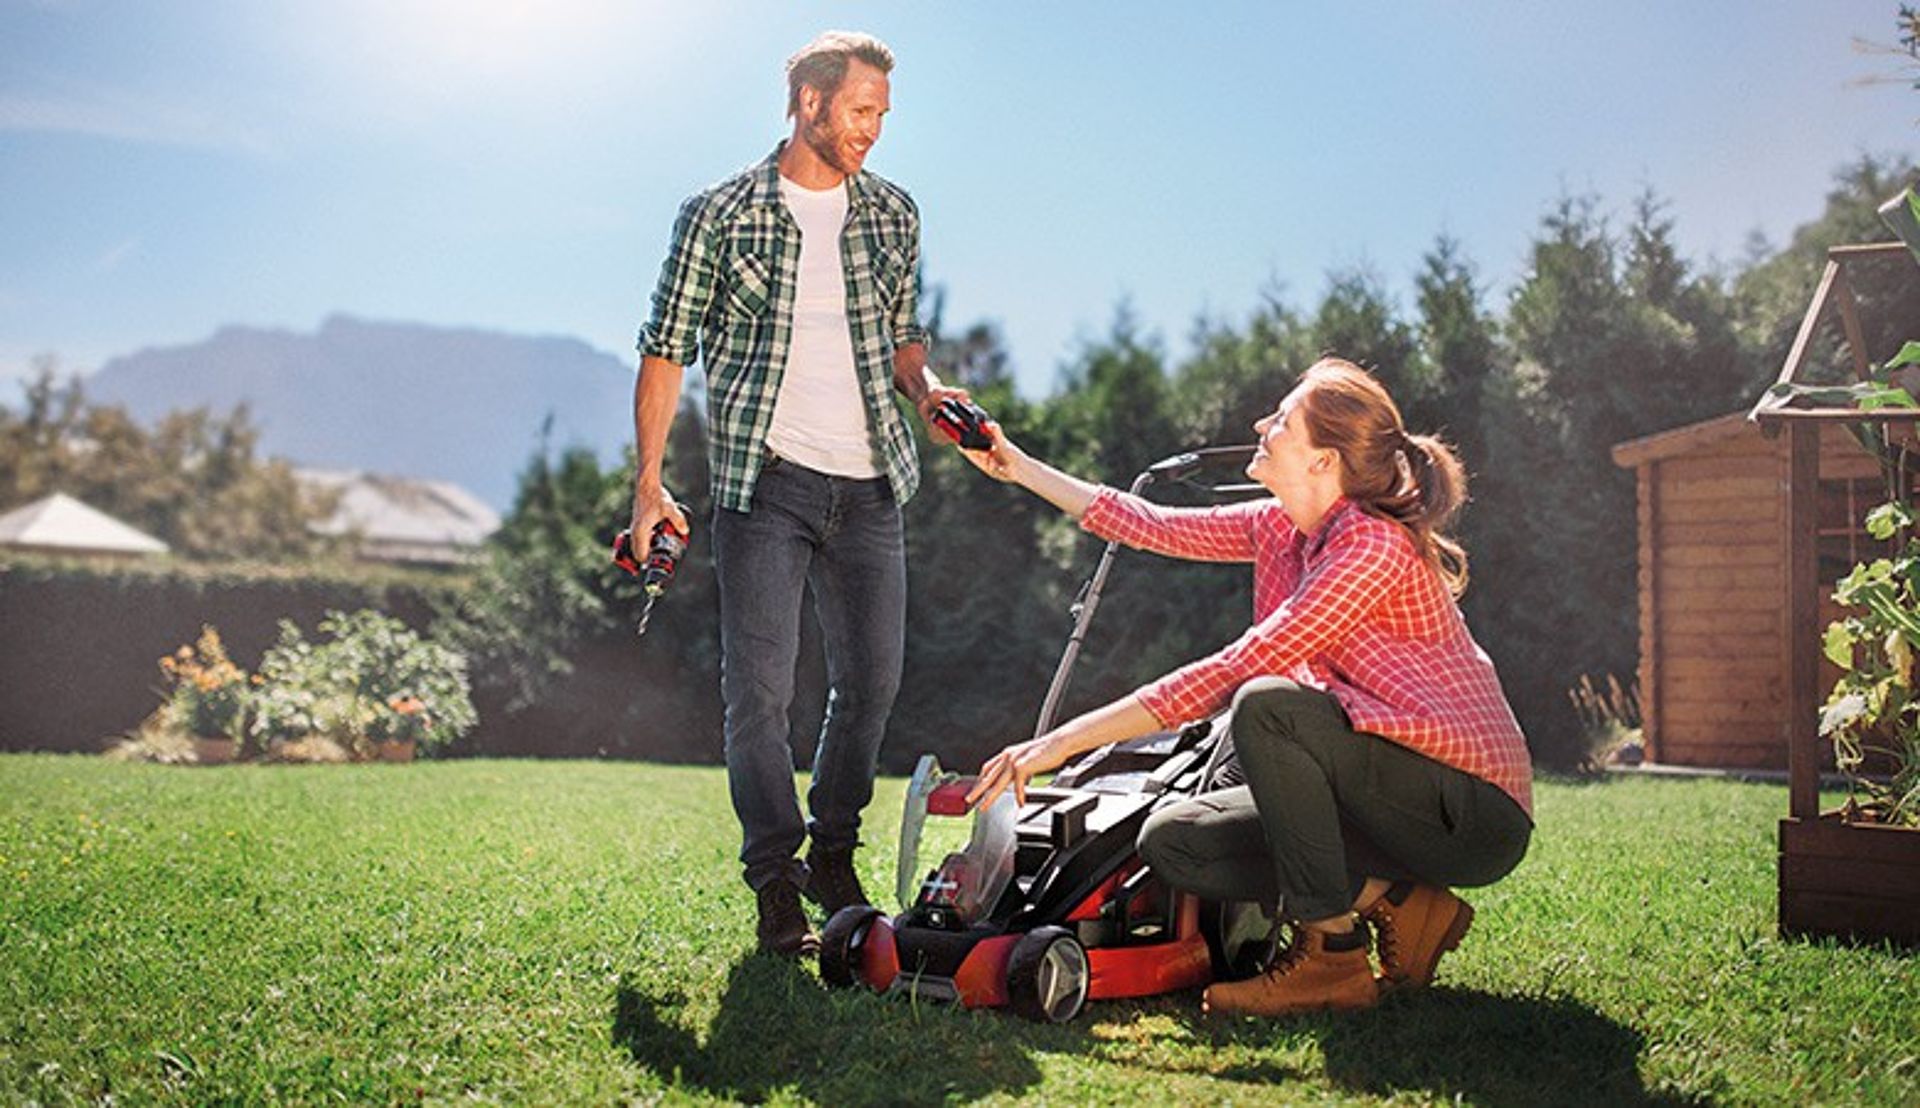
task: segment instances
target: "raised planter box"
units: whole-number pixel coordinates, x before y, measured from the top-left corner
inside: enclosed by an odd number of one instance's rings
[[[1862,940],[1890,940],[1907,946],[1920,946],[1920,829],[1846,822],[1833,812],[1811,820],[1788,818],[1780,822],[1778,925],[1783,936],[1832,936]]]

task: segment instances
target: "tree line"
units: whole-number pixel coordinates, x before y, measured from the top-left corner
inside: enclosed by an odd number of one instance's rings
[[[933,361],[942,378],[965,386],[1028,450],[1075,474],[1123,487],[1151,462],[1190,447],[1252,441],[1251,426],[1323,352],[1367,365],[1399,399],[1410,426],[1454,441],[1473,478],[1461,526],[1474,577],[1462,607],[1497,667],[1539,761],[1575,765],[1588,751],[1568,692],[1585,676],[1630,679],[1637,665],[1636,519],[1633,475],[1611,464],[1614,443],[1746,408],[1779,370],[1832,245],[1886,238],[1874,207],[1916,175],[1909,161],[1865,157],[1838,172],[1823,214],[1778,248],[1756,240],[1739,263],[1703,265],[1682,257],[1662,201],[1645,192],[1616,220],[1595,197],[1564,196],[1547,209],[1529,245],[1524,276],[1497,307],[1465,247],[1443,235],[1419,263],[1410,310],[1396,303],[1379,274],[1363,267],[1337,271],[1307,311],[1273,294],[1242,322],[1199,321],[1189,352],[1176,359],[1122,305],[1107,332],[1068,360],[1051,395],[1031,400],[1015,391],[1007,348],[991,324],[952,327],[932,298]],[[710,566],[700,534],[643,641],[622,625],[638,599],[603,554],[630,501],[630,464],[603,469],[583,451],[543,452],[530,464],[485,576],[459,620],[530,714],[562,712],[570,727],[612,736],[613,749],[660,757],[710,760],[720,753],[717,622]],[[948,446],[921,440],[924,487],[906,509],[910,584],[906,674],[882,758],[896,770],[924,751],[963,766],[1030,730],[1068,633],[1075,594],[1097,558],[1098,543],[1032,496],[981,477]],[[1231,640],[1251,617],[1246,567],[1199,566],[1123,551],[1062,709],[1070,713],[1104,701]],[[701,529],[711,509],[696,384],[675,423],[667,463],[669,484]],[[1868,343],[1888,357],[1920,313],[1907,275],[1890,272],[1855,289],[1884,327]],[[817,725],[819,674],[810,645],[793,714],[796,752],[805,752]],[[620,680],[568,671],[569,660],[592,656],[617,667]],[[1845,373],[1830,337],[1821,360]],[[1193,491],[1174,487],[1155,495],[1190,502]],[[586,702],[560,707],[586,688]]]
[[[1105,334],[1076,350],[1045,398],[1016,392],[1006,344],[991,324],[953,325],[931,297],[932,359],[941,378],[963,385],[1031,452],[1078,475],[1122,487],[1151,462],[1194,446],[1252,442],[1251,428],[1320,354],[1335,353],[1370,367],[1400,401],[1409,426],[1454,441],[1472,477],[1460,535],[1472,556],[1472,583],[1462,604],[1476,637],[1494,659],[1538,760],[1571,766],[1587,753],[1569,692],[1584,676],[1630,678],[1638,662],[1634,478],[1609,460],[1614,443],[1746,408],[1780,369],[1831,246],[1885,238],[1875,206],[1917,176],[1909,160],[1865,157],[1837,172],[1822,214],[1779,246],[1755,240],[1739,262],[1704,264],[1682,257],[1660,198],[1645,192],[1615,216],[1594,196],[1564,196],[1547,207],[1528,246],[1523,276],[1498,302],[1462,243],[1440,236],[1413,272],[1411,305],[1397,303],[1380,274],[1363,266],[1330,273],[1319,299],[1303,308],[1274,291],[1242,321],[1201,320],[1178,358],[1122,304]],[[540,449],[523,470],[514,504],[467,588],[440,602],[432,634],[470,656],[485,725],[465,752],[579,754],[708,761],[720,758],[719,641],[706,523],[711,512],[697,371],[670,439],[667,480],[697,526],[693,544],[643,640],[632,635],[639,590],[606,557],[630,507],[631,456],[607,467],[586,449]],[[1030,732],[1100,545],[1036,498],[978,475],[951,447],[920,435],[923,490],[906,508],[910,584],[906,673],[882,757],[896,771],[929,750],[958,767]],[[92,406],[44,367],[18,412],[0,406],[0,504],[64,490],[163,538],[188,557],[303,560],[331,552],[306,526],[330,509],[303,493],[283,462],[255,456],[256,433],[246,413],[182,412],[143,429],[118,408]],[[1122,552],[1062,710],[1068,714],[1104,701],[1227,642],[1246,626],[1252,605],[1246,567],[1199,565]],[[1875,358],[1890,356],[1920,317],[1909,273],[1866,273],[1856,284]],[[823,676],[811,627],[792,716],[801,762],[819,723]],[[1822,335],[1815,360],[1837,376],[1848,372],[1831,333]],[[1195,502],[1199,493],[1181,485],[1154,490],[1161,500]]]
[[[259,430],[244,405],[222,414],[205,407],[171,412],[150,427],[138,423],[123,406],[89,402],[79,378],[61,379],[54,359],[38,359],[17,411],[0,404],[0,506],[10,509],[58,492],[72,496],[165,542],[174,553],[194,560],[303,560],[338,554],[342,542],[316,533],[310,526],[332,515],[338,497],[302,486],[288,462],[258,455]]]

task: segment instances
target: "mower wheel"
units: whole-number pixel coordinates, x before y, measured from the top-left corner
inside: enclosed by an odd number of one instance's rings
[[[1009,1005],[1017,1014],[1037,1022],[1063,1023],[1071,1020],[1080,1012],[1087,998],[1091,975],[1085,950],[1073,933],[1060,926],[1044,926],[1027,933],[1016,943],[1009,959],[1007,974]]]
[[[822,981],[832,987],[846,988],[854,986],[860,979],[859,967],[860,951],[874,922],[885,914],[880,909],[867,905],[852,905],[841,909],[829,919],[821,934],[819,957],[819,970]]]

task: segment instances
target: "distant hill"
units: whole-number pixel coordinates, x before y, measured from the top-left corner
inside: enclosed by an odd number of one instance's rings
[[[262,451],[309,467],[346,468],[456,482],[499,510],[509,506],[517,478],[538,446],[543,422],[552,415],[551,447],[582,445],[595,449],[604,465],[615,461],[632,434],[632,367],[573,338],[525,336],[333,316],[312,334],[231,326],[194,345],[148,349],[109,361],[85,382],[89,399],[125,405],[135,417],[147,422],[171,410],[209,405],[223,412],[244,401],[262,430]]]

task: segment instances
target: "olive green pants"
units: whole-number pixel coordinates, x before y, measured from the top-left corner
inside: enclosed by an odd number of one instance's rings
[[[1219,789],[1164,807],[1149,817],[1139,836],[1138,851],[1165,882],[1212,900],[1247,900],[1275,906],[1290,919],[1320,920],[1348,912],[1368,877],[1462,887],[1490,884],[1511,872],[1527,851],[1533,824],[1518,803],[1497,786],[1380,737],[1355,731],[1333,697],[1277,677],[1251,681],[1236,694],[1229,730],[1243,785]]]

